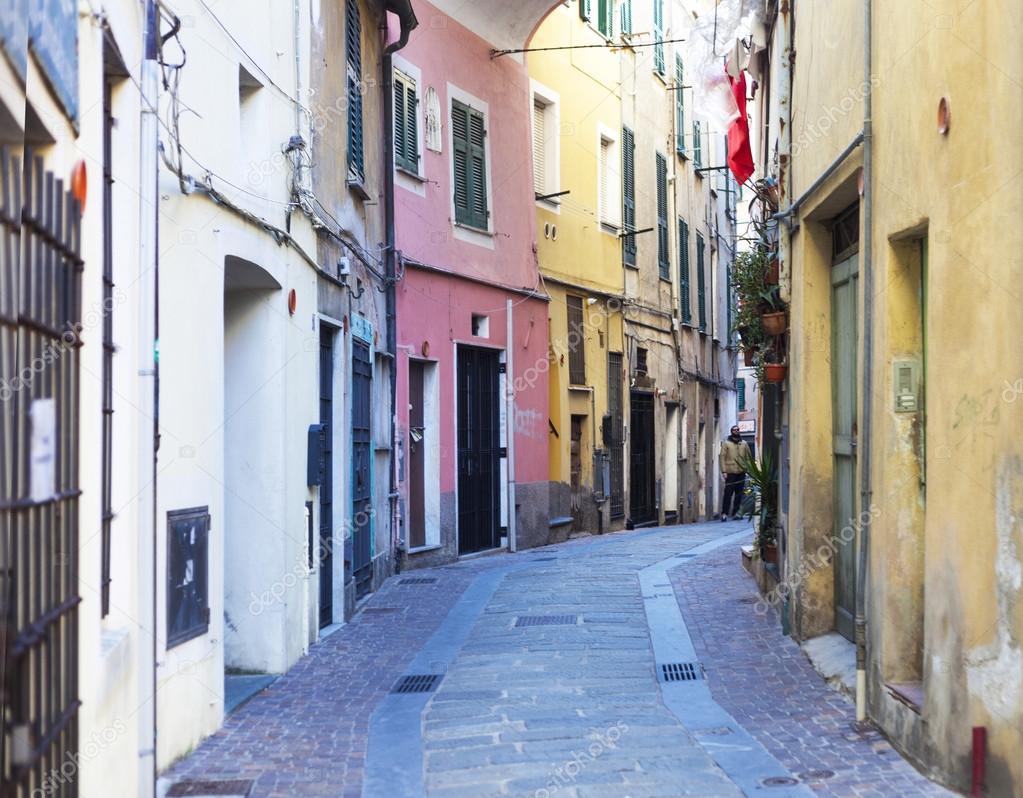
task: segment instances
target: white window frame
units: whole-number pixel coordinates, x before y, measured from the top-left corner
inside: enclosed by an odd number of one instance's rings
[[[417,99],[416,107],[417,149],[417,171],[413,172],[404,166],[399,166],[395,161],[394,168],[396,185],[425,198],[425,185],[427,180],[425,166],[425,120],[424,105],[426,101],[421,69],[396,53],[392,58],[393,73],[400,73],[404,78],[413,82],[415,86]],[[394,118],[394,96],[392,91],[388,101],[392,103],[392,121]]]
[[[492,122],[488,103],[451,83],[447,83],[445,100],[446,138],[448,156],[448,193],[450,217],[454,239],[491,249],[495,249],[494,237],[495,209],[493,201],[493,189],[491,139],[490,131]],[[452,109],[453,101],[457,101],[472,108],[483,115],[486,134],[484,138],[484,148],[486,163],[486,183],[488,218],[486,231],[457,222],[454,201],[454,151]]]
[[[622,220],[622,178],[620,164],[621,160],[619,132],[598,122],[597,128],[595,158],[596,163],[597,193],[596,216],[601,229],[607,234],[617,236],[621,230]],[[601,154],[605,141],[608,145],[609,179],[606,184],[612,191],[606,199],[603,195],[604,178]],[[603,212],[605,205],[605,201],[611,215],[604,219]]]
[[[545,130],[544,143],[545,165],[545,193],[550,194],[560,192],[560,95],[550,88],[531,79],[531,102],[529,106],[531,139],[534,131],[535,105],[539,103],[545,106],[544,123]],[[547,200],[535,200],[538,206],[555,213],[560,213],[560,202],[557,197]],[[531,146],[531,158],[533,150]]]

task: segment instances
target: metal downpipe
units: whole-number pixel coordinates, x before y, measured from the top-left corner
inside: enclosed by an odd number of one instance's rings
[[[856,716],[858,721],[866,721],[866,689],[867,647],[866,591],[870,535],[871,514],[867,512],[872,504],[871,463],[872,459],[873,341],[873,278],[872,255],[873,238],[872,171],[873,166],[872,137],[872,0],[864,0],[864,72],[863,171],[863,231],[862,262],[864,300],[863,323],[863,401],[861,435],[861,524],[856,582],[855,640],[856,644]]]

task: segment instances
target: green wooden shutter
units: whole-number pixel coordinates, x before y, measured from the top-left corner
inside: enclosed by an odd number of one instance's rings
[[[746,382],[744,378],[737,378],[737,385],[738,411],[741,412],[746,409]]]
[[[348,162],[349,178],[360,182],[364,180],[363,129],[361,71],[361,23],[357,0],[346,0],[346,36],[347,95],[348,109],[347,119],[348,129]]]
[[[693,120],[693,163],[696,168],[702,168],[702,152],[701,123],[699,120]]]
[[[635,266],[637,249],[634,235],[629,235],[635,228],[636,216],[635,203],[634,132],[627,127],[623,127],[622,132],[623,215],[623,232],[627,234],[622,237],[622,251],[623,263]]]
[[[654,67],[657,74],[665,75],[665,51],[663,41],[664,37],[663,6],[663,0],[653,0],[653,16],[654,20],[653,25],[654,29],[653,33],[655,42],[654,49]]]
[[[469,196],[469,163],[468,120],[469,108],[456,100],[452,100],[453,177],[453,189],[456,221],[465,224],[471,224],[471,218]]]
[[[608,38],[613,38],[614,22],[614,0],[598,0],[598,29],[602,35]]]
[[[591,18],[591,5],[590,0],[579,0],[579,13],[582,20],[587,21]]]
[[[706,296],[704,239],[701,233],[697,232],[696,254],[697,256],[696,266],[697,272],[697,293],[699,330],[706,333],[707,327],[707,319]]]
[[[620,7],[620,25],[622,33],[628,35],[632,33],[632,17],[631,12],[632,0],[623,0],[623,1]]]
[[[657,152],[656,157],[656,191],[657,201],[658,265],[660,278],[670,279],[670,267],[668,251],[667,196],[667,163],[665,157]]]
[[[482,229],[487,229],[489,212],[487,204],[485,140],[486,132],[483,114],[453,99],[452,112],[454,200],[457,222]]]
[[[684,76],[683,60],[681,54],[676,53],[675,86],[676,140],[676,153],[683,156],[685,152],[685,121],[683,88]]]
[[[680,315],[683,323],[690,324],[692,320],[691,310],[690,279],[689,232],[689,226],[683,219],[679,218],[678,223],[679,249],[679,281]]]
[[[419,154],[418,143],[418,123],[417,119],[418,103],[416,84],[410,79],[406,86],[406,101],[405,105],[406,115],[405,127],[406,131],[406,153],[410,168],[414,171],[418,171]]]
[[[406,92],[404,81],[395,73],[393,80],[393,90],[394,108],[393,112],[394,134],[394,158],[397,165],[408,168],[406,117]]]

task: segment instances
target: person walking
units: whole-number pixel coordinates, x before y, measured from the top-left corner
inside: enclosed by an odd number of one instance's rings
[[[728,437],[721,443],[719,455],[719,467],[725,482],[721,513],[721,522],[738,518],[745,488],[746,476],[745,464],[751,457],[750,446],[741,438],[739,426],[732,426]]]

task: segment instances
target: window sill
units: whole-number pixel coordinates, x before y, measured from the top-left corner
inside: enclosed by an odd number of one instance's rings
[[[594,390],[592,386],[579,384],[570,384],[567,389],[571,391],[588,392],[592,392]]]
[[[396,165],[395,170],[405,176],[419,183],[426,183],[427,181],[426,177],[420,174],[416,171],[414,171],[405,166],[400,165]]]
[[[496,234],[491,230],[474,226],[466,223],[455,221],[453,223],[454,227],[493,238]]]
[[[659,280],[664,283],[666,283],[670,285],[672,283],[672,279],[670,276],[660,275],[659,276]]]
[[[601,220],[600,225],[602,231],[610,235],[619,236],[621,232],[621,227],[614,223]]]
[[[443,548],[442,544],[436,543],[438,544],[428,544],[418,547],[408,549],[407,554],[411,556],[428,552],[439,550]]]
[[[537,207],[552,211],[553,212],[560,212],[560,202],[554,199],[535,199],[535,203]]]
[[[370,199],[370,195],[365,186],[364,179],[360,179],[349,175],[346,182],[348,189],[360,199],[366,201]]]
[[[624,268],[637,272],[640,270],[638,264],[628,263],[623,261]]]

